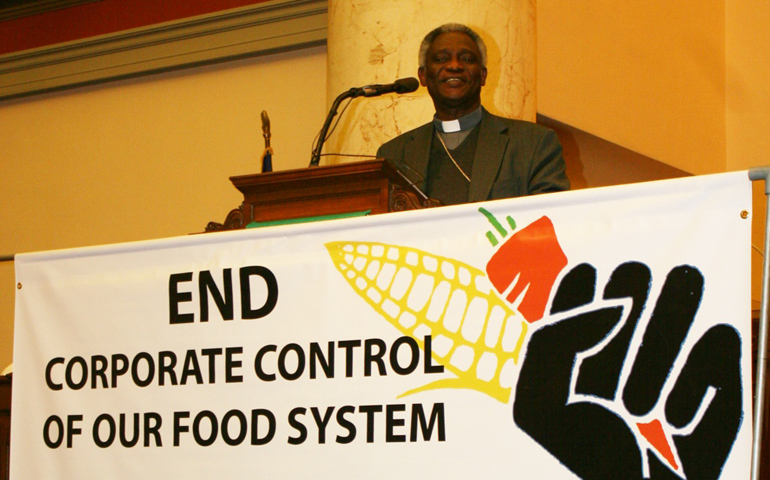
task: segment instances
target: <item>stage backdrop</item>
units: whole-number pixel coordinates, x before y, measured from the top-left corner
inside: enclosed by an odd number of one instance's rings
[[[745,171],[728,174],[555,194],[420,211],[19,256],[16,262],[18,286],[14,370],[11,478],[16,479],[250,479],[585,478],[748,479],[750,463],[751,417],[749,265],[750,185]]]

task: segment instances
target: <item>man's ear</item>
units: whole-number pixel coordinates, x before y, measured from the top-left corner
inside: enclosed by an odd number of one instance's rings
[[[487,68],[485,67],[483,67],[481,73],[481,86],[485,86],[487,75]]]
[[[419,67],[418,70],[418,77],[422,86],[425,87],[427,86],[426,81],[426,71],[425,67]]]

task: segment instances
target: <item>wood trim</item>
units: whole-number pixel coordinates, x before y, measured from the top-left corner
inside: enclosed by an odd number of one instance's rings
[[[223,223],[209,222],[204,231],[211,232],[244,228],[253,221],[266,222],[344,214],[367,211],[372,215],[390,212],[435,207],[441,203],[423,196],[389,163],[383,159],[364,161],[230,177],[231,182],[243,195],[243,202],[239,207],[230,211]]]
[[[223,61],[320,45],[327,41],[327,0],[273,0],[266,2],[230,10],[42,48],[12,53],[0,56],[0,100],[8,99],[80,86]]]

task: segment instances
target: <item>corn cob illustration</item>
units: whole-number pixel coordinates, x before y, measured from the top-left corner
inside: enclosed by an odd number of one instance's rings
[[[404,395],[436,388],[465,388],[480,391],[504,403],[510,398],[514,365],[517,361],[528,329],[528,322],[496,294],[484,271],[454,259],[442,257],[409,247],[370,242],[341,242],[327,242],[326,247],[336,267],[358,295],[401,332],[412,337],[424,348],[423,339],[425,335],[432,335],[432,353],[435,360],[458,378],[440,380],[405,393]]]

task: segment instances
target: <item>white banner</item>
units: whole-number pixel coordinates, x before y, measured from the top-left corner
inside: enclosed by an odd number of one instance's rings
[[[541,478],[749,479],[751,434],[750,185],[745,171],[727,174],[555,194],[394,214],[18,256],[11,459],[12,479],[124,479]]]

